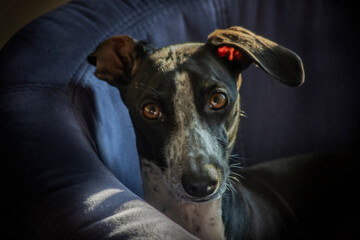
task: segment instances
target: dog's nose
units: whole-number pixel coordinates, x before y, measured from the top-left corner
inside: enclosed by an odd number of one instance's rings
[[[185,172],[182,176],[182,185],[186,193],[193,197],[199,198],[203,198],[209,196],[214,193],[217,189],[219,184],[219,175],[215,168],[216,167],[210,166],[200,173],[193,171],[189,171]]]

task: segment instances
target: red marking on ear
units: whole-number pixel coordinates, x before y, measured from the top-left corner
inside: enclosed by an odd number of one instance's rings
[[[219,47],[217,51],[218,56],[222,58],[226,58],[230,61],[236,60],[237,61],[241,60],[242,56],[242,55],[239,51],[232,47],[226,46],[221,46],[223,47]]]

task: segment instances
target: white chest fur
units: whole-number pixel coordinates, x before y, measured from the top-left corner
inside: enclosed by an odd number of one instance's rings
[[[178,199],[171,194],[168,187],[165,182],[162,172],[158,166],[145,159],[141,159],[143,184],[144,190],[145,200],[164,214],[187,230],[189,232],[201,239],[213,240],[225,239],[224,234],[224,227],[221,214],[221,198],[205,203],[194,203]]]

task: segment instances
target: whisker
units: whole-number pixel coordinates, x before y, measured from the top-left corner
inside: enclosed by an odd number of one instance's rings
[[[234,165],[236,164],[239,165],[242,165],[242,162],[233,162],[235,163],[230,163]]]
[[[244,177],[238,173],[234,172],[231,172],[231,175],[234,175],[245,180],[245,177]]]
[[[249,162],[253,160],[253,159],[245,157],[242,157],[237,154],[231,154],[229,157],[229,162],[230,160],[231,164],[235,164],[237,163],[243,165],[247,163],[245,162],[248,162],[249,160]]]
[[[237,190],[232,186],[231,187],[232,190],[231,191],[237,194]]]
[[[241,110],[240,113],[240,117],[248,118],[248,115],[244,112],[246,111]]]
[[[237,178],[233,176],[230,176],[228,177],[240,183],[239,179],[237,179]]]
[[[232,190],[233,192],[237,193],[237,190],[234,188],[233,183],[230,178],[229,180],[228,178],[229,182],[229,186]]]
[[[237,166],[233,166],[235,167],[231,166],[229,167],[230,171],[231,172],[235,172],[239,174],[238,172],[244,169],[243,167]]]
[[[223,195],[221,196],[225,198],[230,198],[231,196],[231,191],[229,188],[227,192],[226,190]]]
[[[247,160],[247,158],[243,157],[241,157],[237,154],[232,154],[228,157],[230,157],[230,159],[241,160]]]
[[[237,191],[234,187],[233,184],[236,184],[233,182],[233,178],[235,177],[230,176],[228,177],[227,177],[225,181],[226,185],[226,187],[229,191],[231,193],[236,193],[237,195]]]
[[[232,194],[234,190],[233,189],[230,183],[227,182],[226,185],[226,189],[230,192],[226,194],[230,194],[227,196],[231,196],[231,192]]]
[[[231,159],[228,165],[231,166],[243,166],[244,165],[243,161],[231,161]]]
[[[234,165],[229,165],[229,168],[244,169],[243,168],[242,166]]]

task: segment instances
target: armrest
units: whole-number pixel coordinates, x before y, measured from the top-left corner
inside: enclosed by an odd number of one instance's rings
[[[124,186],[101,162],[96,152],[83,133],[76,119],[72,106],[72,91],[66,88],[42,85],[22,85],[15,87],[9,87],[0,91],[0,112],[1,150],[4,154],[3,163],[6,176],[3,180],[6,184],[7,210],[10,215],[6,223],[10,225],[7,229],[12,236],[22,234],[22,239],[121,239],[128,238],[189,239],[193,238],[190,234],[143,201]]]

